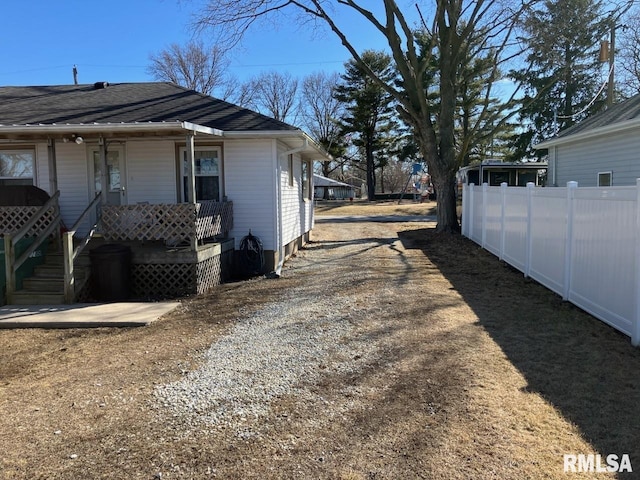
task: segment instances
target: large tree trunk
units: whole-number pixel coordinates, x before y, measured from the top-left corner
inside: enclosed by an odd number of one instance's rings
[[[441,178],[432,176],[436,196],[437,210],[437,217],[438,221],[437,230],[443,232],[458,233],[461,231],[457,215],[456,182],[455,177],[451,178],[449,174]]]
[[[366,149],[366,159],[367,167],[366,171],[367,179],[367,192],[369,201],[375,201],[375,189],[376,185],[375,178],[375,165],[373,151],[367,144]]]

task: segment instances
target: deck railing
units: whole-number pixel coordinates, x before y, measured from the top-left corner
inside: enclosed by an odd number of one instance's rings
[[[42,207],[0,207],[0,234],[4,237],[5,259],[6,301],[11,305],[16,287],[16,272],[29,257],[52,233],[55,239],[59,238],[57,233],[61,220],[58,203],[60,193],[58,190]],[[15,248],[18,242],[24,237],[36,237],[34,242],[18,257]]]
[[[232,202],[224,202],[205,201],[194,204],[186,203],[174,204],[102,205],[100,231],[105,239],[112,241],[126,241],[131,240],[148,241],[161,240],[171,247],[186,243],[194,247],[204,239],[227,236],[233,225],[233,207]]]
[[[74,249],[74,238],[80,226],[89,214],[93,212],[95,219],[99,219],[101,196],[99,192],[85,209],[71,228],[63,234],[62,239],[64,266],[64,299],[65,303],[69,304],[74,302],[76,295],[74,268],[74,262],[78,256],[87,245],[93,236],[97,229],[99,220],[95,221],[84,238],[78,239],[79,243]]]

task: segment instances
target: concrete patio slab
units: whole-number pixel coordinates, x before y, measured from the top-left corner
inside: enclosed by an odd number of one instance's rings
[[[9,305],[0,307],[0,328],[85,328],[108,327],[129,327],[144,326],[149,324],[177,307],[180,302],[169,301],[151,303],[125,302],[101,304],[43,305]]]

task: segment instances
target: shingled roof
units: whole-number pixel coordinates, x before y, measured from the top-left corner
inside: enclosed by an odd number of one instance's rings
[[[261,114],[167,82],[100,84],[75,85],[0,87],[0,126],[107,124],[160,122],[188,122],[219,130],[245,132],[270,131],[295,132],[299,129]]]
[[[640,122],[640,94],[623,101],[608,108],[604,111],[594,115],[562,131],[555,136],[535,146],[535,148],[547,148],[554,145],[565,143],[574,139],[586,137],[593,135],[607,134],[614,130],[621,128],[628,128],[637,121]]]
[[[611,125],[640,117],[640,95],[637,95],[610,107],[604,111],[587,118],[584,120],[559,133],[557,137],[564,137],[589,130]]]

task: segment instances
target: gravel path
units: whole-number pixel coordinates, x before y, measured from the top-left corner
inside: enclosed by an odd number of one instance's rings
[[[259,435],[259,423],[269,415],[271,401],[289,395],[311,402],[324,402],[311,388],[321,375],[355,373],[377,352],[376,341],[359,339],[356,330],[357,323],[376,308],[376,296],[366,299],[367,309],[362,308],[362,294],[350,294],[353,284],[364,281],[372,273],[358,265],[358,255],[387,244],[384,240],[374,239],[369,241],[354,241],[352,245],[341,245],[341,256],[337,257],[331,249],[317,248],[311,261],[303,253],[289,263],[288,275],[299,275],[305,279],[281,298],[258,311],[239,318],[230,331],[211,346],[198,362],[200,367],[186,374],[183,379],[173,383],[157,386],[154,393],[159,405],[170,410],[174,421],[187,436],[193,430],[232,429],[241,439]],[[325,278],[333,279],[329,289]],[[333,408],[334,414],[341,410],[338,406]]]

